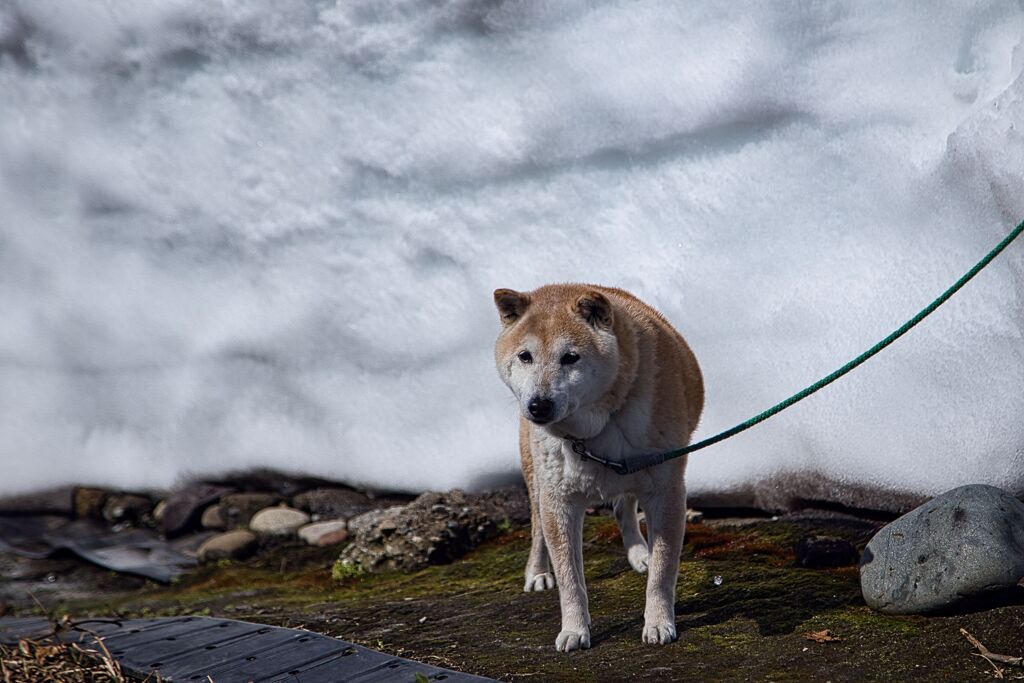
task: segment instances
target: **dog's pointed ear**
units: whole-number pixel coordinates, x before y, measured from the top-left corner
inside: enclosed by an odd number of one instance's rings
[[[592,290],[579,297],[575,304],[575,311],[590,324],[598,328],[611,329],[613,322],[612,308],[608,299],[600,292]]]
[[[499,312],[502,324],[507,327],[517,321],[525,312],[530,302],[529,295],[508,289],[496,289],[493,294],[495,304]]]

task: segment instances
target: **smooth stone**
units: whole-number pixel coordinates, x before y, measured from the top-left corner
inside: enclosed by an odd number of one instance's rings
[[[216,504],[208,507],[204,510],[201,517],[200,524],[203,529],[218,530],[222,530],[227,529],[228,524],[223,511],[223,506]]]
[[[301,527],[309,523],[311,518],[305,512],[284,506],[266,508],[256,513],[250,522],[250,529],[258,533],[270,535],[289,535],[294,533]]]
[[[176,535],[189,530],[199,523],[202,511],[210,504],[216,502],[223,496],[236,489],[232,487],[210,484],[202,484],[172,492],[166,500],[161,521],[161,527],[166,536]]]
[[[927,612],[954,605],[964,599],[1016,586],[1024,575],[1024,504],[1008,493],[992,486],[975,484],[959,487],[936,497],[881,529],[870,541],[862,556],[860,574],[863,597],[870,607],[888,614],[907,614]]]
[[[225,521],[225,528],[233,528],[246,527],[257,512],[266,508],[277,505],[281,501],[281,497],[275,493],[259,492],[247,492],[243,493],[234,493],[223,496],[220,501],[221,511]]]
[[[298,529],[298,536],[309,545],[318,546],[327,546],[342,542],[348,538],[347,524],[346,520],[330,520],[308,524]]]
[[[236,530],[215,535],[204,542],[197,551],[197,555],[200,562],[208,562],[226,559],[242,559],[252,554],[258,546],[258,537],[253,533],[246,530]]]

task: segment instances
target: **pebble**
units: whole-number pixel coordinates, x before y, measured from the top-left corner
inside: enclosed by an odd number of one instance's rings
[[[348,538],[347,524],[345,520],[330,520],[308,524],[298,529],[298,536],[309,545],[318,546],[325,546],[337,544]]]
[[[252,554],[258,546],[258,537],[253,533],[246,530],[236,530],[215,535],[204,542],[197,551],[197,555],[200,562],[208,562],[226,559],[242,559]]]
[[[861,586],[865,601],[870,607],[888,614],[907,614],[927,612],[954,605],[962,600],[995,590],[1013,588],[1024,576],[1024,504],[1005,491],[992,486],[976,484],[960,487],[944,493],[882,528],[870,541],[862,556],[860,572]]]
[[[203,529],[216,530],[224,530],[228,528],[228,523],[226,519],[221,505],[211,505],[204,510],[202,514],[200,523]]]
[[[225,523],[226,528],[244,527],[249,525],[254,515],[261,510],[278,504],[281,500],[280,496],[272,493],[248,492],[246,493],[234,493],[223,496],[220,501],[221,510]]]
[[[309,523],[311,518],[305,512],[284,506],[266,508],[259,511],[252,517],[249,526],[251,530],[261,534],[282,536],[293,534],[301,527]]]
[[[199,523],[203,509],[210,504],[217,501],[224,495],[235,490],[231,487],[209,484],[200,484],[172,492],[166,500],[161,519],[161,527],[167,537],[186,532]]]

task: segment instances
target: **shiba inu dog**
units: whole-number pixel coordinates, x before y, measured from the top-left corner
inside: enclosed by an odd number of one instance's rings
[[[520,409],[520,455],[531,506],[532,542],[525,573],[525,591],[544,590],[558,586],[562,621],[555,648],[566,652],[590,646],[590,619],[582,559],[582,530],[586,504],[598,500],[612,500],[630,565],[638,572],[648,572],[642,638],[645,643],[664,644],[676,639],[674,600],[685,522],[685,456],[633,474],[621,475],[597,463],[582,459],[571,447],[572,440],[582,440],[592,454],[614,461],[628,455],[667,451],[687,445],[701,415],[704,397],[702,376],[695,357],[681,335],[657,311],[624,290],[591,285],[561,284],[544,286],[526,294],[502,288],[493,293],[503,327],[496,344],[496,363],[500,376],[514,394]],[[637,515],[638,502],[645,514],[649,539],[642,536]]]

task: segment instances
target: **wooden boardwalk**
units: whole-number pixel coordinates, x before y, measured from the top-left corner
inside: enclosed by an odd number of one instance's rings
[[[91,645],[99,638],[127,672],[142,677],[158,672],[168,682],[261,683],[315,683],[417,681],[446,681],[450,683],[477,683],[493,680],[444,669],[389,655],[312,632],[263,625],[241,621],[203,617],[177,617],[146,619],[92,619],[75,622],[73,627],[54,635],[52,623],[45,618],[0,618],[0,643],[13,644],[24,638],[39,640],[55,637],[62,641]]]

